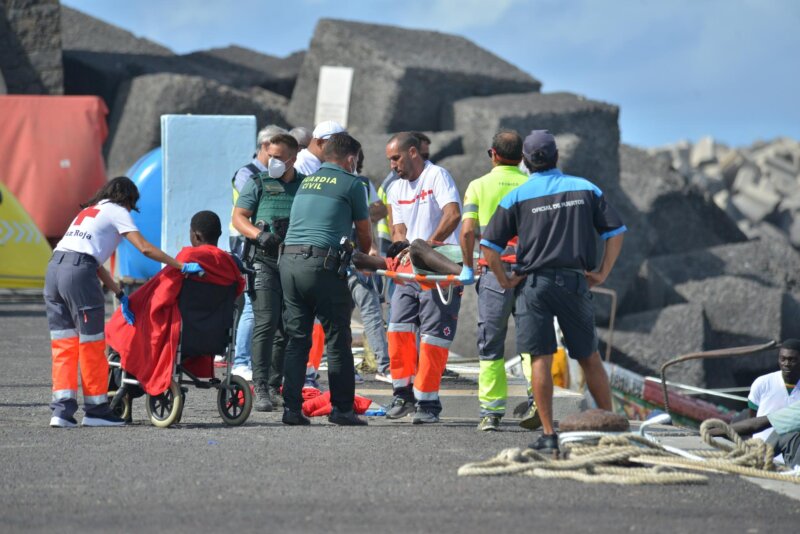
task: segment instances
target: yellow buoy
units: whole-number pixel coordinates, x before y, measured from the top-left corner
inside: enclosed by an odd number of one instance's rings
[[[44,288],[44,280],[47,266],[51,253],[51,249],[43,235],[22,206],[8,189],[0,182],[0,288]]]

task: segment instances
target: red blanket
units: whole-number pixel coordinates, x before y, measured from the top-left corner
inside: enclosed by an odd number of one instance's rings
[[[317,388],[304,387],[302,391],[303,397],[302,412],[308,417],[316,417],[328,415],[332,413],[331,397],[330,390],[323,393]],[[364,414],[372,403],[371,399],[358,395],[354,395],[354,412],[357,414]]]
[[[175,356],[179,342],[181,319],[178,307],[178,297],[185,277],[178,270],[167,266],[129,297],[131,309],[135,316],[135,325],[128,325],[121,314],[121,310],[117,309],[106,326],[105,333],[107,344],[119,352],[123,368],[138,379],[146,393],[153,395],[161,394],[169,388]],[[197,280],[202,282],[219,285],[229,285],[236,282],[239,286],[238,293],[244,290],[244,280],[235,262],[228,253],[215,246],[184,247],[175,258],[181,262],[198,262],[205,271],[205,275]]]

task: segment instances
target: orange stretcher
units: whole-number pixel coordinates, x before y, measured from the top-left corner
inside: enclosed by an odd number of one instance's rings
[[[453,287],[462,285],[458,278],[458,275],[443,275],[435,273],[425,272],[405,272],[393,270],[375,270],[376,274],[390,278],[400,283],[409,282],[417,282],[423,291],[436,289],[443,304],[448,305],[452,299]],[[475,277],[476,282],[480,277],[479,275]],[[445,296],[445,289],[447,290]]]

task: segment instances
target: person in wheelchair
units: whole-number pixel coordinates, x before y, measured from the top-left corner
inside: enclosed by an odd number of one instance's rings
[[[114,356],[118,353],[122,368],[127,374],[135,376],[142,391],[151,396],[163,395],[173,387],[173,372],[179,348],[183,372],[188,371],[200,378],[213,378],[213,355],[224,351],[229,343],[233,324],[236,298],[243,292],[245,285],[241,265],[235,257],[216,246],[222,230],[219,217],[211,211],[200,211],[192,217],[190,227],[190,241],[193,246],[183,248],[176,257],[178,261],[199,263],[206,274],[201,278],[188,278],[172,267],[166,267],[129,297],[131,310],[135,317],[134,325],[128,325],[118,308],[106,327],[106,338]],[[191,363],[186,358],[204,356]]]

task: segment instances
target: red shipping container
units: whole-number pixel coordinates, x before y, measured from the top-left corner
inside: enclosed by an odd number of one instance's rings
[[[102,146],[108,134],[106,119],[108,109],[101,98],[94,96],[54,96],[0,95],[0,145],[3,149],[0,159],[0,179],[16,197],[45,236],[52,241],[61,238],[79,209],[79,204],[89,199],[107,180],[102,152]]]

